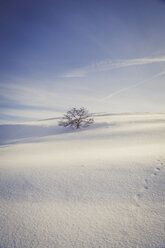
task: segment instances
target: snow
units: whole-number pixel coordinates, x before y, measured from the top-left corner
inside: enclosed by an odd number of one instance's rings
[[[43,120],[37,122],[9,125],[0,125],[0,155],[1,159],[0,172],[0,248],[24,248],[48,247],[67,248],[74,247],[97,248],[101,247],[122,248],[134,247],[147,248],[151,247],[160,248],[165,247],[165,114],[109,114],[95,114],[95,124],[89,128],[78,131],[63,128],[58,126],[58,119]]]

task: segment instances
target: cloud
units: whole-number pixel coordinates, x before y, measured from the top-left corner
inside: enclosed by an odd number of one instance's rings
[[[83,77],[87,74],[89,73],[106,71],[110,70],[115,69],[126,67],[134,66],[143,65],[154,63],[160,63],[165,62],[165,57],[146,57],[142,58],[128,59],[120,60],[122,59],[116,60],[107,60],[96,63],[80,68],[75,69],[63,75],[62,77],[70,78],[77,77]]]
[[[9,117],[13,117],[11,118],[17,117],[21,120],[28,119],[35,120],[39,119],[52,118],[58,116],[60,116],[64,111],[65,104],[65,100],[63,98],[64,96],[58,92],[55,92],[52,90],[45,89],[41,87],[20,85],[21,84],[6,84],[4,85],[0,85],[0,97],[2,102],[8,103],[7,106],[0,109],[0,115],[5,117],[3,118]],[[63,100],[63,105],[62,103]]]
[[[122,88],[114,92],[113,93],[106,96],[98,100],[103,101],[105,101],[113,97],[129,90],[133,88],[135,88],[146,83],[151,81],[163,75],[165,75],[165,71],[163,71],[159,73],[154,75],[150,78],[145,80],[143,80],[137,83],[129,85],[129,86]]]
[[[2,108],[4,109],[0,109],[0,115],[3,115],[13,117],[18,117],[24,119],[32,119],[36,120],[41,119],[52,118],[60,116],[61,114],[58,112],[47,110],[43,110],[37,109],[39,110],[33,109],[26,109],[22,110],[18,109]]]
[[[66,99],[64,97],[65,94],[63,94],[52,89],[48,89],[44,88],[41,86],[28,86],[17,84],[10,84],[12,83],[4,85],[0,85],[0,96],[1,96],[14,104],[27,106],[38,107],[46,108],[50,108],[52,109],[57,108],[62,101],[62,99]]]
[[[0,98],[5,100],[1,101],[8,102],[8,106],[12,106],[8,108],[6,107],[1,109],[0,113],[3,115],[12,116],[23,117],[35,119],[48,118],[54,117],[64,112],[71,107],[75,106],[84,106],[88,102],[92,102],[96,99],[89,96],[85,96],[79,93],[76,94],[71,92],[65,91],[61,92],[51,88],[47,88],[32,86],[28,86],[17,84],[11,84],[1,85],[0,83]]]

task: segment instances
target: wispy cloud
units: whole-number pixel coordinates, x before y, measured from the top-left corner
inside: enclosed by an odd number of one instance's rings
[[[63,111],[64,103],[62,106],[62,102],[63,96],[59,93],[55,92],[52,90],[45,89],[41,87],[29,86],[22,85],[12,83],[14,84],[10,84],[0,85],[0,98],[4,99],[5,102],[8,102],[10,107],[1,108],[0,111],[1,116],[3,116],[8,119],[8,117],[13,119],[18,117],[20,121],[21,120],[27,119],[32,120],[42,119],[60,116]]]
[[[11,83],[4,85],[0,85],[0,96],[1,96],[7,100],[13,102],[13,104],[21,105],[26,106],[38,107],[54,109],[60,106],[63,106],[62,101],[64,102],[65,97],[65,93],[62,93],[57,91],[53,89],[48,89],[41,86],[39,87],[34,85],[34,86],[28,86],[17,84]]]
[[[18,117],[22,119],[28,119],[32,120],[32,119],[36,120],[49,118],[53,117],[51,118],[57,117],[61,115],[59,112],[47,110],[39,109],[38,110],[34,109],[26,109],[22,110],[18,109],[2,108],[1,110],[0,108],[0,115],[3,116],[1,115],[12,117]]]
[[[159,73],[154,75],[150,78],[145,80],[143,80],[137,83],[129,85],[129,86],[122,88],[114,92],[113,93],[106,96],[98,100],[101,101],[105,101],[115,96],[127,91],[137,87],[153,80],[160,77],[160,76],[165,75],[165,71],[163,71]]]
[[[62,77],[70,78],[75,77],[83,77],[87,74],[89,73],[106,71],[110,70],[115,69],[126,67],[134,66],[143,65],[154,63],[160,63],[165,62],[165,57],[146,57],[142,58],[128,59],[111,60],[107,60],[92,64],[84,67],[78,68],[75,69],[69,72],[64,74]]]
[[[41,119],[55,117],[60,115],[64,112],[69,108],[75,106],[84,106],[88,102],[96,100],[90,96],[86,96],[79,94],[75,94],[71,92],[69,94],[67,91],[61,92],[51,88],[47,89],[47,88],[33,86],[28,86],[17,84],[11,84],[6,84],[0,85],[0,97],[10,104],[11,108],[0,108],[0,114],[2,115],[14,117],[37,119]]]

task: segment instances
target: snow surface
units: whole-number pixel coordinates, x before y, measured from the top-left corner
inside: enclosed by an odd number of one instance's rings
[[[61,248],[65,247],[88,248],[123,248],[147,248],[151,247],[160,248],[165,247],[165,114],[97,114],[95,118],[95,124],[87,129],[75,131],[57,126],[58,119],[53,119],[31,123],[8,125],[0,125],[0,156],[1,160],[0,171],[0,248]]]

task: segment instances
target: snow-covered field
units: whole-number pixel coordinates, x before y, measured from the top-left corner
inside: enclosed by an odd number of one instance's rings
[[[78,131],[74,131],[57,126],[58,119],[47,120],[31,123],[0,126],[0,248],[64,248],[100,248],[135,248],[147,248],[151,247],[160,248],[165,247],[165,114],[119,114],[113,115],[101,114],[95,116],[95,124],[90,128]]]

